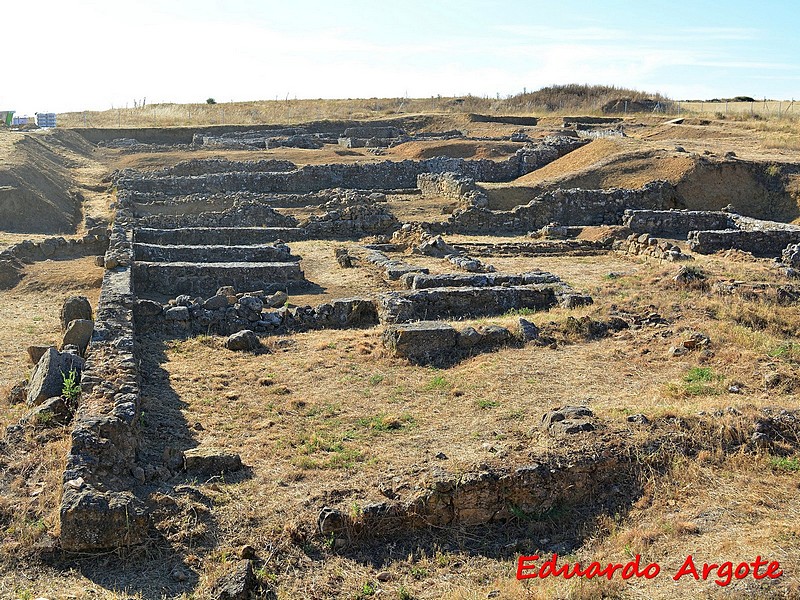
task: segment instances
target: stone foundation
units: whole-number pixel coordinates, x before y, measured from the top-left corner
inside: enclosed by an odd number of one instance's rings
[[[266,291],[289,290],[295,291],[302,289],[307,283],[298,262],[260,262],[199,263],[181,262],[145,262],[137,261],[133,266],[134,288],[137,294],[156,294],[170,296],[177,294],[186,294],[194,296],[211,296],[222,286],[231,286],[237,289],[261,289]]]
[[[660,210],[626,210],[623,217],[622,223],[636,233],[640,234],[647,233],[654,236],[677,238],[684,238],[690,231],[699,230],[722,230],[734,228],[734,222],[729,213],[718,211]]]
[[[223,262],[253,262],[258,263],[299,261],[300,257],[292,256],[286,246],[264,245],[164,245],[144,244],[136,243],[134,247],[134,257],[136,261],[151,262],[187,262],[200,263]]]
[[[137,228],[135,232],[135,242],[144,244],[167,245],[228,245],[267,244],[280,240],[286,242],[307,239],[308,235],[304,229],[289,227],[235,227],[201,228],[186,227],[188,228],[169,229]]]
[[[381,321],[388,324],[416,321],[475,317],[497,315],[513,310],[523,309],[546,310],[556,305],[558,301],[556,293],[562,291],[561,286],[543,285],[529,286],[459,287],[433,288],[400,292],[391,292],[381,295],[378,299],[378,310]]]

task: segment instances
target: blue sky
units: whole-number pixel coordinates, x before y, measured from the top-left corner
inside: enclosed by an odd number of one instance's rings
[[[29,113],[133,106],[134,99],[156,102],[203,102],[208,96],[222,101],[284,98],[421,97],[471,94],[502,96],[555,84],[574,83],[607,84],[663,93],[677,100],[742,95],[780,99],[800,98],[800,2],[757,0],[643,2],[615,0],[589,1],[568,0],[491,2],[478,0],[416,1],[216,0],[32,1],[14,12],[25,17],[24,24],[5,26],[0,41],[0,52],[11,60],[0,83],[0,107]],[[51,15],[34,23],[33,15]]]

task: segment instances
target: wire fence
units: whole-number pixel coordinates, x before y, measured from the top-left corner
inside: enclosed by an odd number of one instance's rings
[[[706,101],[692,102],[676,102],[679,112],[707,113],[718,115],[758,115],[764,117],[800,116],[800,102],[790,101],[766,101],[738,102],[727,102],[723,101],[713,102]]]

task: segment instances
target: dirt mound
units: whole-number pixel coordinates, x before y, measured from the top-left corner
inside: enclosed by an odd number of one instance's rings
[[[486,159],[502,159],[516,152],[524,144],[509,142],[470,141],[461,140],[438,140],[434,141],[413,141],[398,145],[392,151],[393,155],[400,158],[418,160],[442,156],[453,158]]]
[[[694,210],[718,210],[730,205],[742,215],[773,220],[790,221],[798,216],[797,191],[799,187],[790,175],[783,178],[779,169],[772,164],[734,159],[733,160],[663,149],[643,149],[639,140],[626,139],[599,139],[538,170],[507,184],[483,184],[490,198],[490,208],[494,210],[508,210],[517,205],[526,203],[542,193],[556,189],[581,188],[585,189],[638,188],[654,180],[665,180],[675,185],[683,207]]]
[[[516,180],[514,184],[527,185],[533,185],[553,179],[560,178],[592,166],[617,154],[630,146],[624,138],[602,138],[593,141],[586,145],[565,155],[557,160]]]
[[[73,189],[73,181],[69,171],[70,164],[59,151],[70,146],[80,145],[80,141],[67,135],[63,141],[51,132],[20,133],[4,132],[0,135],[0,221],[3,231],[37,233],[74,233],[81,218],[81,197]]]

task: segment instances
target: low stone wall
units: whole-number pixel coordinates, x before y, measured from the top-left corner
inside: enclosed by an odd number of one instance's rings
[[[794,230],[788,229],[760,230],[743,230],[693,231],[688,234],[690,248],[693,252],[708,254],[727,249],[736,249],[751,253],[756,256],[769,257],[778,257],[787,245],[800,243],[800,228]]]
[[[564,284],[560,278],[550,273],[542,272],[534,272],[519,274],[495,273],[488,273],[467,275],[457,274],[442,274],[434,275],[417,273],[404,274],[400,279],[405,288],[414,290],[444,287],[486,287],[509,286],[520,286],[538,284]]]
[[[223,173],[232,171],[253,172],[287,172],[297,169],[297,165],[287,160],[270,159],[251,161],[234,161],[218,158],[209,158],[207,159],[193,159],[179,162],[173,166],[150,172],[154,176],[193,176],[214,173]]]
[[[149,518],[144,504],[130,491],[134,485],[132,470],[135,465],[137,444],[136,431],[140,408],[140,394],[138,364],[134,353],[133,295],[130,263],[109,269],[105,273],[91,342],[81,380],[81,398],[74,420],[71,445],[63,477],[63,491],[60,512],[61,546],[65,551],[90,552],[142,542],[148,535]],[[131,214],[118,208],[107,255],[123,258],[132,256]]]
[[[263,244],[275,242],[279,240],[286,242],[307,239],[308,235],[305,229],[293,227],[266,227],[190,228],[176,229],[136,228],[135,239],[137,243],[164,245],[236,245]]]
[[[633,210],[629,209],[624,212],[622,224],[630,228],[634,233],[675,238],[679,237],[684,238],[690,231],[699,230],[721,230],[734,228],[734,222],[729,213],[718,211],[658,210]]]
[[[665,181],[654,181],[636,190],[624,189],[598,190],[568,189],[545,193],[525,205],[519,206],[510,211],[493,211],[477,208],[454,212],[447,223],[448,230],[460,233],[484,233],[533,231],[553,222],[574,226],[619,225],[626,210],[635,208],[664,210],[678,203],[677,193],[673,185]]]
[[[413,488],[405,492],[405,498],[367,504],[361,507],[357,515],[325,506],[318,516],[318,530],[325,538],[346,543],[420,529],[500,523],[520,518],[520,515],[541,515],[556,507],[575,506],[583,502],[604,499],[610,507],[616,502],[630,504],[630,499],[615,486],[622,481],[635,481],[638,466],[621,458],[628,455],[618,448],[609,446],[607,452],[575,453],[567,459],[548,459],[510,469],[483,469],[479,471],[457,474],[435,467]]]
[[[547,285],[532,285],[528,286],[460,287],[432,288],[382,294],[378,299],[378,312],[382,323],[390,324],[417,321],[499,315],[511,310],[525,309],[546,310],[556,305],[558,301],[557,293],[562,291],[561,286]]]
[[[298,262],[267,262],[259,263],[231,262],[201,263],[179,262],[164,263],[139,261],[134,263],[133,270],[134,288],[137,294],[157,294],[161,295],[186,294],[194,296],[205,296],[214,294],[216,290],[222,286],[231,286],[237,289],[260,289],[272,291],[283,290],[299,291],[308,284]]]
[[[401,224],[391,212],[381,205],[363,203],[345,206],[339,209],[331,210],[321,215],[311,215],[302,225],[309,237],[317,238],[336,237],[359,237],[367,235],[388,235],[400,228]]]
[[[89,233],[79,238],[66,239],[62,237],[55,237],[36,242],[28,240],[15,244],[0,252],[0,289],[8,289],[17,284],[22,278],[23,265],[45,260],[59,260],[104,254],[108,246],[108,232],[105,226],[96,228]]]
[[[296,219],[290,216],[280,214],[272,208],[261,203],[249,202],[240,202],[224,210],[217,212],[208,211],[195,214],[161,214],[151,215],[139,218],[138,225],[142,227],[167,229],[168,228],[199,227],[296,227],[298,223]]]
[[[493,243],[463,242],[453,244],[453,248],[471,255],[486,256],[530,256],[567,255],[582,256],[603,254],[611,250],[611,240],[605,241],[583,240],[551,240],[535,242],[515,242]]]
[[[179,306],[162,305],[146,300],[140,300],[135,308],[136,325],[143,331],[156,331],[179,336],[189,334],[214,334],[228,335],[247,329],[260,333],[273,334],[322,329],[342,329],[370,327],[378,324],[378,317],[374,301],[367,298],[350,298],[336,299],[314,307],[308,306],[290,308],[282,307],[275,310],[265,309],[267,299],[262,294],[253,293],[244,295],[259,298],[262,303],[261,311],[252,311],[252,303],[245,310],[237,302],[214,308],[205,308],[216,304],[184,299]]]
[[[668,241],[660,240],[645,233],[638,235],[634,233],[629,236],[626,240],[621,240],[614,243],[613,249],[632,255],[651,257],[661,260],[665,260],[675,262],[693,260],[692,256],[684,254],[678,246]]]
[[[461,176],[455,173],[424,173],[417,176],[417,186],[424,196],[437,197],[457,202],[463,210],[472,207],[483,208],[488,207],[488,198],[485,194],[476,184],[474,179]]]
[[[481,181],[494,182],[509,181],[543,166],[585,143],[577,139],[560,138],[547,138],[536,146],[520,149],[505,161],[479,160],[439,157],[416,161],[408,160],[396,162],[388,161],[376,163],[307,165],[291,172],[249,172],[238,170],[229,172],[194,176],[155,176],[150,174],[125,172],[119,174],[116,181],[119,188],[138,192],[177,195],[200,193],[229,193],[241,191],[260,193],[280,192],[305,193],[338,187],[353,189],[398,189],[416,187],[417,176],[423,173],[435,173],[452,172]]]
[[[467,356],[492,350],[502,346],[523,343],[506,328],[492,325],[480,326],[476,329],[472,327],[467,327],[459,331],[447,323],[436,321],[419,321],[388,326],[382,337],[384,346],[393,356],[407,359],[413,364],[426,366],[431,365],[441,368],[448,367]]]
[[[382,252],[377,250],[370,249],[365,256],[366,260],[380,267],[384,270],[384,277],[388,280],[393,281],[409,274],[425,274],[429,273],[429,269],[406,263],[400,260],[392,259]]]
[[[279,262],[300,261],[300,257],[293,256],[286,245],[163,245],[141,244],[137,243],[134,247],[134,257],[136,261],[155,262],[198,262],[202,263],[219,262]]]

